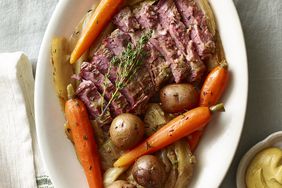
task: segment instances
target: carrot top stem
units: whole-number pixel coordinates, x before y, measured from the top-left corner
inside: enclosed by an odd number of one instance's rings
[[[217,112],[225,112],[225,108],[223,103],[219,103],[219,104],[209,107],[209,108],[212,113]]]

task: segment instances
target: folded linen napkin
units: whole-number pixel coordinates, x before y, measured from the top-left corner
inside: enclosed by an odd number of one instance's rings
[[[38,145],[36,135],[34,116],[33,96],[34,92],[34,80],[32,72],[32,66],[27,57],[21,52],[14,53],[4,53],[0,54],[0,97],[1,101],[0,110],[0,128],[1,132],[0,137],[0,188],[33,188],[37,187],[42,188],[53,188],[52,183],[46,174],[40,158]]]

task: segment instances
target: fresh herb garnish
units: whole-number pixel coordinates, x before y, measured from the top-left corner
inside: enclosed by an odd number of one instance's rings
[[[111,70],[113,67],[117,67],[117,77],[115,83],[115,88],[116,88],[108,102],[103,109],[101,113],[102,117],[106,111],[113,100],[117,98],[119,94],[119,90],[125,87],[135,75],[136,73],[139,69],[147,55],[146,50],[144,50],[145,45],[146,45],[151,37],[152,33],[150,30],[150,32],[143,34],[137,42],[137,43],[134,47],[132,43],[129,43],[125,49],[122,53],[121,56],[117,56],[113,57],[110,63],[107,73],[105,74],[105,78],[103,86],[104,90],[103,95],[104,96],[106,88],[107,88],[107,84],[106,80],[108,80],[109,74]]]

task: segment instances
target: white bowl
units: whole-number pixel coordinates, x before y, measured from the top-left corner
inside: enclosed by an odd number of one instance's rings
[[[280,131],[272,134],[260,142],[255,145],[244,155],[239,164],[237,171],[236,181],[237,185],[238,188],[246,188],[245,179],[245,174],[248,166],[251,161],[255,156],[256,154],[266,148],[271,147],[277,147],[282,149],[282,131]]]
[[[204,136],[197,150],[196,154],[198,161],[194,177],[191,183],[191,187],[197,188],[214,187],[218,187],[223,179],[231,163],[239,141],[244,121],[247,100],[248,80],[248,74],[246,53],[243,35],[240,23],[233,1],[219,0],[210,0],[216,16],[219,30],[225,51],[231,74],[231,78],[228,88],[222,101],[225,102],[226,112],[215,116],[207,128]],[[50,176],[56,188],[70,188],[87,187],[87,183],[82,169],[77,159],[72,145],[66,138],[63,127],[64,121],[64,115],[61,110],[53,87],[50,57],[50,45],[52,37],[59,35],[67,37],[71,34],[75,26],[86,12],[91,6],[94,0],[60,0],[52,17],[47,29],[41,47],[37,67],[35,89],[35,111],[36,125],[39,144],[43,160]]]

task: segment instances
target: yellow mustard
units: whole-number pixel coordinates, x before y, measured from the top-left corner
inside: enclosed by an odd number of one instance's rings
[[[258,153],[253,159],[249,165],[247,169],[245,180],[247,187],[248,188],[282,188],[282,150],[279,148],[275,147],[271,147],[263,150]]]

